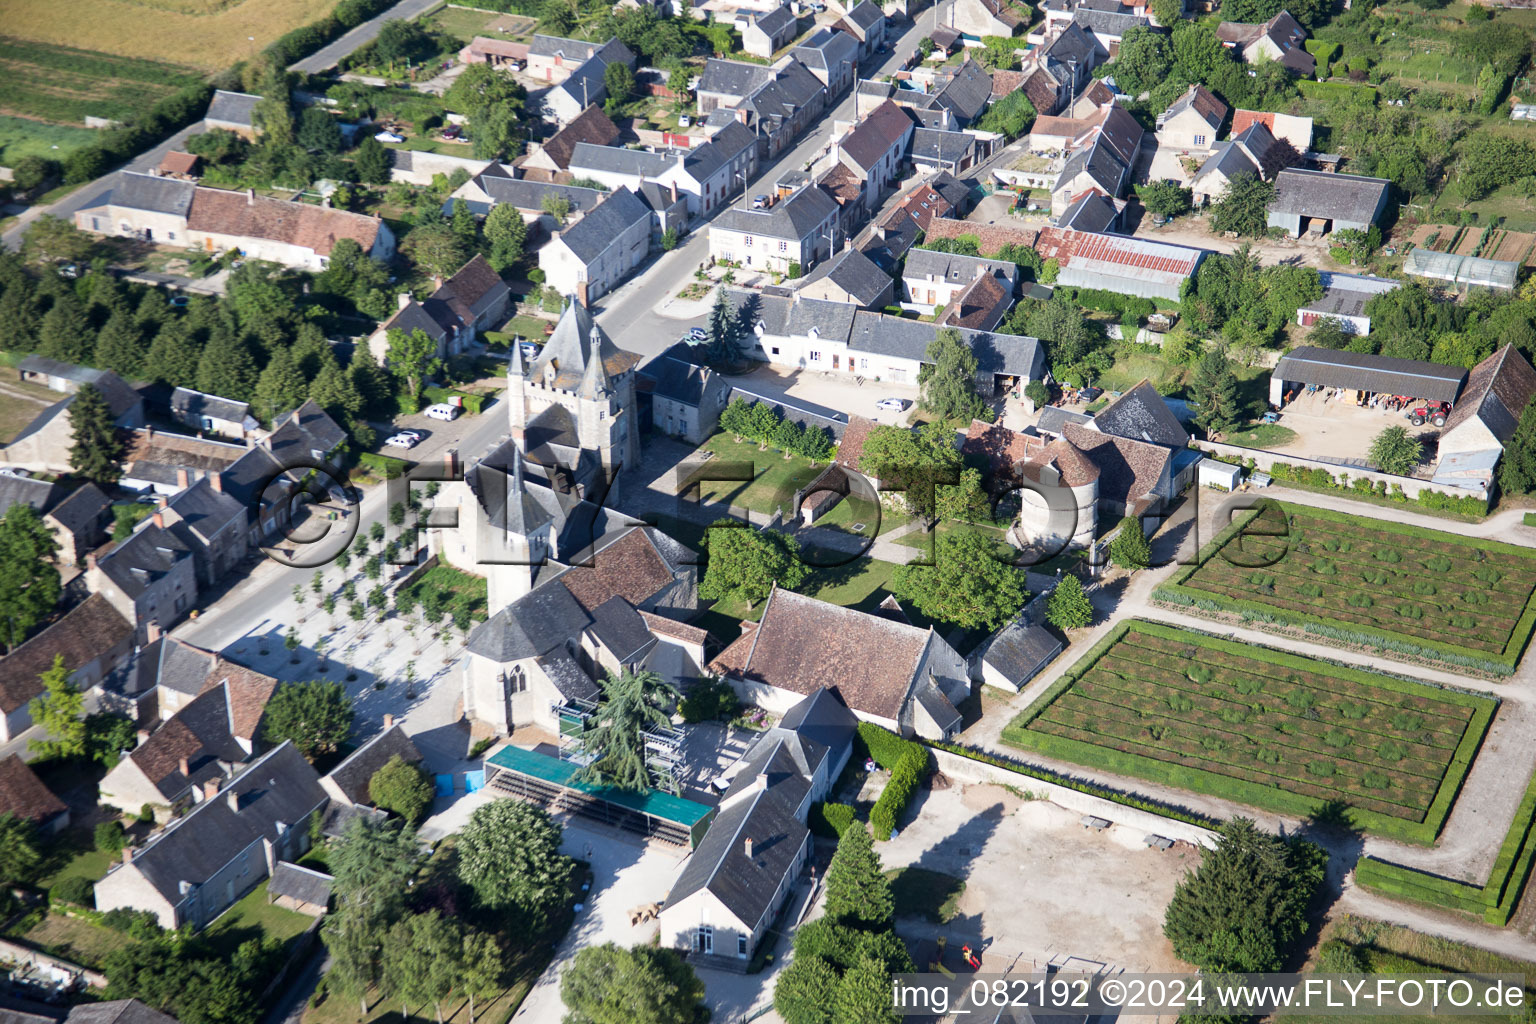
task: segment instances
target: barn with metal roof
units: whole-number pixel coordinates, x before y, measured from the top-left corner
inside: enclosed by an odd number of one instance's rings
[[[1278,406],[1286,393],[1307,385],[1403,396],[1434,402],[1454,402],[1468,374],[1463,368],[1422,361],[1386,357],[1369,354],[1302,346],[1291,351],[1280,359],[1271,375],[1270,404]]]

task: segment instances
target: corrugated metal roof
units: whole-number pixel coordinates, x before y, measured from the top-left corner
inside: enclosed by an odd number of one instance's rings
[[[1273,374],[1284,381],[1414,397],[1432,401],[1453,402],[1468,374],[1465,369],[1423,361],[1400,359],[1346,351],[1336,351],[1303,345],[1280,358]]]

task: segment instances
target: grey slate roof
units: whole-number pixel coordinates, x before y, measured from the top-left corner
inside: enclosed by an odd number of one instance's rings
[[[884,15],[879,6],[870,0],[859,0],[861,1],[848,11],[845,18],[866,31],[866,33],[884,20]]]
[[[701,401],[711,372],[704,366],[695,363],[686,343],[679,342],[645,365],[639,372],[653,382],[652,393],[683,404],[697,406]]]
[[[592,632],[611,651],[620,662],[626,664],[640,661],[642,652],[653,643],[654,639],[644,621],[632,605],[621,596],[614,596],[591,610]]]
[[[786,3],[765,14],[759,15],[756,19],[756,27],[771,38],[776,39],[796,26],[797,20]]]
[[[213,654],[171,637],[163,637],[140,650],[135,669],[139,677],[134,692],[143,692],[156,686],[162,686],[188,696],[199,695],[217,659]]]
[[[538,586],[477,626],[470,635],[466,646],[472,653],[503,663],[544,655],[562,646],[566,639],[584,630],[592,619],[566,587],[557,585]]]
[[[231,522],[245,523],[247,507],[229,494],[215,490],[206,477],[202,478],[185,489],[169,502],[168,506],[182,521],[169,524],[169,529],[185,541],[192,542],[181,532],[183,528],[194,538],[200,538],[204,541],[210,540]]]
[[[147,521],[98,560],[98,565],[102,572],[130,597],[137,598],[154,582],[173,570],[177,562],[190,556],[190,551],[184,543],[167,530],[163,530]]]
[[[1053,191],[1065,187],[1079,175],[1086,173],[1092,182],[1111,195],[1119,196],[1121,183],[1128,169],[1100,134],[1090,145],[1079,149],[1069,157],[1059,175]]]
[[[22,372],[42,374],[78,382],[91,381],[101,374],[99,370],[38,355],[27,355],[16,364],[18,370]]]
[[[1094,38],[1085,28],[1074,21],[1058,35],[1056,39],[1046,46],[1042,55],[1046,59],[1066,65],[1075,60],[1079,68],[1086,66],[1091,68],[1095,64],[1098,45]]]
[[[707,889],[749,929],[755,928],[771,909],[780,886],[809,837],[808,829],[796,817],[790,795],[771,788],[743,794],[717,813],[706,834],[684,866],[667,897],[667,905],[675,905],[693,893]],[[753,840],[753,851],[750,857],[745,853],[745,839]]]
[[[176,906],[186,898],[179,890],[183,880],[200,886],[260,839],[277,840],[279,822],[292,829],[328,800],[316,773],[289,740],[281,745],[255,761],[215,798],[201,801],[133,854],[132,863],[167,901]],[[238,797],[238,810],[231,808],[227,793]]]
[[[281,861],[276,864],[268,882],[268,896],[287,897],[303,903],[323,907],[329,904],[334,880],[334,876],[286,861]]]
[[[747,96],[772,80],[774,76],[773,70],[762,65],[716,58],[709,58],[700,77],[699,92],[741,97]]]
[[[1391,183],[1384,179],[1288,168],[1275,175],[1275,197],[1269,207],[1269,212],[1357,222],[1371,222]]]
[[[529,56],[553,57],[558,56],[585,61],[597,51],[599,43],[541,34],[535,34],[529,45]]]
[[[582,142],[573,147],[569,168],[572,173],[579,176],[582,170],[592,170],[643,177],[657,177],[678,163],[679,156],[672,153],[653,153],[645,151],[598,145]]]
[[[949,82],[935,93],[936,102],[951,111],[962,124],[967,124],[979,117],[991,100],[992,86],[991,75],[976,61],[964,60]]]
[[[733,120],[716,132],[707,142],[688,151],[683,160],[683,167],[692,177],[701,182],[705,181],[722,167],[749,149],[757,145],[757,135],[738,121]]]
[[[924,162],[959,164],[972,152],[977,141],[975,137],[965,132],[943,131],[926,128],[917,128],[912,136],[911,157],[915,163]]]
[[[609,194],[607,199],[594,208],[561,234],[561,239],[580,260],[590,265],[625,232],[641,221],[648,221],[651,215],[650,207],[626,187],[621,187]]]
[[[1132,27],[1150,27],[1150,21],[1144,17],[1140,17],[1127,13],[1103,11],[1079,7],[1074,13],[1072,21],[1097,35],[1112,38],[1122,37]]]
[[[860,305],[872,305],[892,283],[891,277],[859,250],[850,248],[819,265],[813,273],[806,278],[802,286],[824,279],[830,279],[840,288],[852,295]]]
[[[40,516],[57,495],[58,489],[57,485],[37,479],[0,476],[0,517],[14,504],[23,504],[33,508]]]
[[[600,203],[606,192],[594,189],[541,183],[524,179],[514,179],[496,175],[482,174],[474,180],[495,204],[507,203],[524,210],[537,211],[541,209],[543,198],[549,196],[566,199],[571,205],[572,210],[584,212]]]
[[[1180,449],[1188,444],[1189,436],[1160,394],[1147,380],[1143,380],[1097,413],[1093,422],[1101,432]]]
[[[221,90],[216,90],[211,100],[205,116],[207,120],[219,121],[238,125],[253,126],[252,113],[262,97],[257,95]]]
[[[193,182],[123,170],[117,177],[101,205],[110,205],[137,210],[162,213],[176,217],[186,217],[197,185]]]
[[[794,48],[794,55],[809,67],[831,72],[842,65],[855,66],[857,61],[858,41],[847,33],[824,26]]]
[[[420,763],[422,754],[399,724],[386,729],[359,747],[331,771],[326,777],[342,790],[351,802],[371,804],[372,800],[369,791],[369,783],[375,773],[397,755],[408,763]]]
[[[1028,624],[1019,618],[1002,630],[993,640],[983,656],[985,662],[999,672],[1003,677],[1016,686],[1022,685],[1063,649],[1063,642],[1042,625]]]
[[[834,690],[822,689],[798,702],[787,711],[776,728],[793,732],[803,738],[819,743],[831,753],[835,762],[844,748],[851,747],[853,736],[857,728],[857,718],[839,699]]]
[[[595,700],[600,696],[601,690],[565,647],[561,646],[537,659],[537,663],[556,688],[565,698],[575,700]]]
[[[1292,350],[1280,359],[1271,375],[1287,382],[1323,385],[1349,389],[1408,396],[1433,401],[1454,402],[1467,376],[1466,369],[1435,363],[1324,349],[1312,346],[1302,346]]]
[[[749,210],[734,206],[720,213],[713,224],[723,229],[750,233],[756,236],[797,241],[807,238],[838,212],[837,202],[818,187],[808,187],[776,203],[768,210]]]
[[[934,324],[860,310],[855,316],[853,329],[849,336],[849,349],[897,356],[921,361],[926,359],[926,349],[939,328]],[[960,328],[950,328],[958,331],[975,354],[979,374],[1005,374],[1040,380],[1044,369],[1044,351],[1038,340],[1034,338]]]
[[[46,513],[74,536],[88,531],[98,523],[111,504],[111,499],[93,483],[87,482],[60,501]],[[0,515],[4,514],[3,478],[0,478]]]
[[[172,393],[169,406],[175,414],[192,417],[205,416],[240,423],[249,415],[249,403],[207,394],[184,387],[177,387]]]
[[[1100,194],[1089,192],[1076,199],[1058,221],[1057,226],[1086,232],[1101,233],[1109,231],[1120,213],[1113,201]]]
[[[961,284],[969,282],[982,274],[999,274],[1013,281],[1017,276],[1017,266],[1010,261],[942,252],[935,250],[917,248],[909,251],[903,271],[903,279],[917,281],[936,279],[953,284]]]
[[[1080,425],[1086,425],[1092,420],[1092,416],[1053,406],[1048,406],[1041,410],[1035,428],[1042,433],[1060,434],[1064,426],[1069,423]]]

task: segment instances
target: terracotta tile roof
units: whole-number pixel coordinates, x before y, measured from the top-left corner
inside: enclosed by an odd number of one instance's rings
[[[195,172],[200,161],[200,157],[193,154],[176,151],[171,151],[166,154],[159,167],[160,171],[165,174],[181,174],[190,175]]]
[[[1032,73],[1028,71],[1018,71],[996,70],[992,72],[992,94],[994,98],[999,98],[1010,94],[1020,89],[1030,77]]]
[[[936,218],[930,222],[927,233],[930,238],[957,238],[963,236],[973,236],[977,239],[979,251],[984,254],[997,252],[1005,245],[1014,244],[1033,248],[1040,233],[1034,229],[1001,224],[987,224],[943,218]]]
[[[936,322],[946,326],[962,327],[977,330],[988,330],[995,326],[1011,303],[1011,290],[994,274],[984,274],[979,276],[954,296]]]
[[[655,614],[642,611],[639,614],[649,630],[659,636],[665,636],[685,642],[703,645],[709,636],[706,630]]]
[[[205,693],[222,685],[227,686],[230,732],[236,737],[253,740],[258,738],[261,721],[266,706],[279,684],[275,678],[219,658],[216,662],[201,691]]]
[[[521,61],[527,61],[529,44],[475,35],[465,49],[474,55],[493,55]]]
[[[769,597],[757,627],[738,638],[709,665],[711,670],[806,695],[833,688],[850,710],[894,720],[898,718],[930,640],[930,632],[878,616],[812,599],[777,587]]]
[[[134,430],[123,462],[129,466],[138,463],[186,468],[190,471],[217,472],[224,470],[246,453],[244,448],[226,443],[209,441],[189,436],[156,431]],[[131,471],[126,476],[135,476]]]
[[[576,567],[562,574],[559,579],[583,608],[591,612],[615,596],[622,597],[632,605],[638,606],[673,581],[674,570],[657,550],[644,529],[627,531],[620,539],[596,552],[590,565]]]
[[[376,242],[381,221],[373,217],[334,209],[236,192],[199,187],[195,191],[187,216],[187,226],[190,231],[266,239],[309,249],[322,256],[329,255],[335,243],[344,238],[356,240],[366,254]]]
[[[1086,118],[1077,118],[1061,116],[1041,116],[1036,119],[1030,131],[1030,135],[1053,136],[1074,139],[1101,123],[1102,115]]]
[[[1036,67],[1024,80],[1023,87],[1027,97],[1037,111],[1054,111],[1059,101],[1058,90],[1061,84],[1043,67]]]
[[[437,293],[446,299],[464,304],[464,319],[473,322],[473,309],[488,293],[505,288],[505,284],[483,255],[476,254],[442,285]]]
[[[1016,28],[1024,22],[1024,16],[1006,0],[980,0],[981,6],[995,18],[1011,28]]]
[[[91,596],[48,627],[0,659],[0,712],[9,714],[25,706],[30,700],[44,692],[39,677],[51,667],[55,654],[63,655],[65,667],[72,672],[127,641],[135,628],[99,593]]]
[[[1098,468],[1100,479],[1099,497],[1128,505],[1148,495],[1157,484],[1170,458],[1170,450],[1161,446],[1106,434],[1070,422],[1063,427],[1063,437],[1083,453]]]
[[[877,424],[873,421],[857,415],[850,415],[848,424],[844,431],[835,461],[846,468],[857,470],[868,434]]]
[[[0,813],[9,813],[38,825],[67,810],[65,803],[48,789],[19,755],[13,754],[0,761]]]
[[[206,760],[203,756],[203,743],[179,715],[168,720],[136,749],[129,753],[129,757],[151,783],[167,796],[180,792],[191,780],[181,776],[180,766],[182,760],[188,761],[188,775],[197,775],[197,769],[205,766]],[[174,776],[178,777],[170,785],[165,784]]]
[[[842,207],[859,201],[864,189],[864,178],[846,165],[838,163],[818,180],[818,186],[828,193]]]
[[[1008,428],[999,423],[989,423],[973,418],[961,447],[962,454],[987,457],[990,461],[992,475],[1001,478],[1011,477],[1016,464],[1043,450],[1045,446],[1044,439],[1028,435]]]
[[[1100,472],[1097,466],[1077,447],[1065,439],[1058,439],[1045,446],[1038,461],[1042,464],[1055,466],[1063,483],[1070,487],[1082,486],[1099,478]]]
[[[561,170],[568,170],[575,144],[584,143],[600,146],[609,146],[619,137],[620,131],[597,103],[587,108],[564,128],[544,143],[543,150]]]
[[[1273,132],[1275,115],[1271,112],[1262,112],[1239,109],[1234,115],[1230,134],[1235,137],[1254,124],[1262,124]]]
[[[882,227],[889,229],[898,225],[903,218],[909,219],[926,232],[934,218],[947,218],[954,208],[941,194],[925,184],[916,188],[891,211],[882,223]]]

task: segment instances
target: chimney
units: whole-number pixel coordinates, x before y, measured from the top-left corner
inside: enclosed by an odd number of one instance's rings
[[[254,187],[247,190],[247,201],[248,205],[254,205],[255,195]]]
[[[444,449],[444,469],[449,475],[451,480],[457,476],[457,450],[454,446]]]
[[[225,793],[229,809],[233,812],[238,812],[240,808],[239,803],[239,793],[232,788]]]
[[[204,784],[203,791],[205,799],[211,799],[219,794],[219,780],[215,778],[207,780]]]
[[[768,786],[768,781],[766,773],[761,773],[753,778],[753,789],[761,792],[765,792]]]
[[[153,619],[146,622],[145,629],[147,642],[153,644],[161,638],[161,629],[158,624],[158,620]]]
[[[163,514],[158,508],[151,517],[156,528],[164,530],[165,525]]]
[[[93,553],[89,553],[85,556],[86,566],[88,571],[96,569],[97,565],[97,556]]]
[[[213,490],[218,493],[223,493],[222,480],[221,473],[215,472],[209,474],[207,478]]]
[[[149,739],[151,733],[146,729],[139,729],[137,732],[137,741],[138,745],[141,745]]]
[[[390,730],[394,725],[394,718],[393,714],[387,713],[383,717],[383,726],[384,730]]]
[[[178,766],[180,772],[184,777],[188,777],[190,774],[190,769],[188,760],[185,756],[179,759]]]
[[[412,297],[408,291],[400,293],[397,297],[397,306],[401,310],[405,309],[412,301]]]
[[[152,440],[154,433],[154,429],[152,425],[146,425],[144,429],[146,440]]]
[[[183,468],[176,469],[177,490],[185,490],[189,485],[189,475],[187,469]]]
[[[133,855],[133,848],[125,846],[121,851],[121,862],[126,865],[132,863]]]
[[[743,845],[744,855],[749,859],[751,859],[753,855],[753,842],[752,838],[748,837],[743,840]]]

